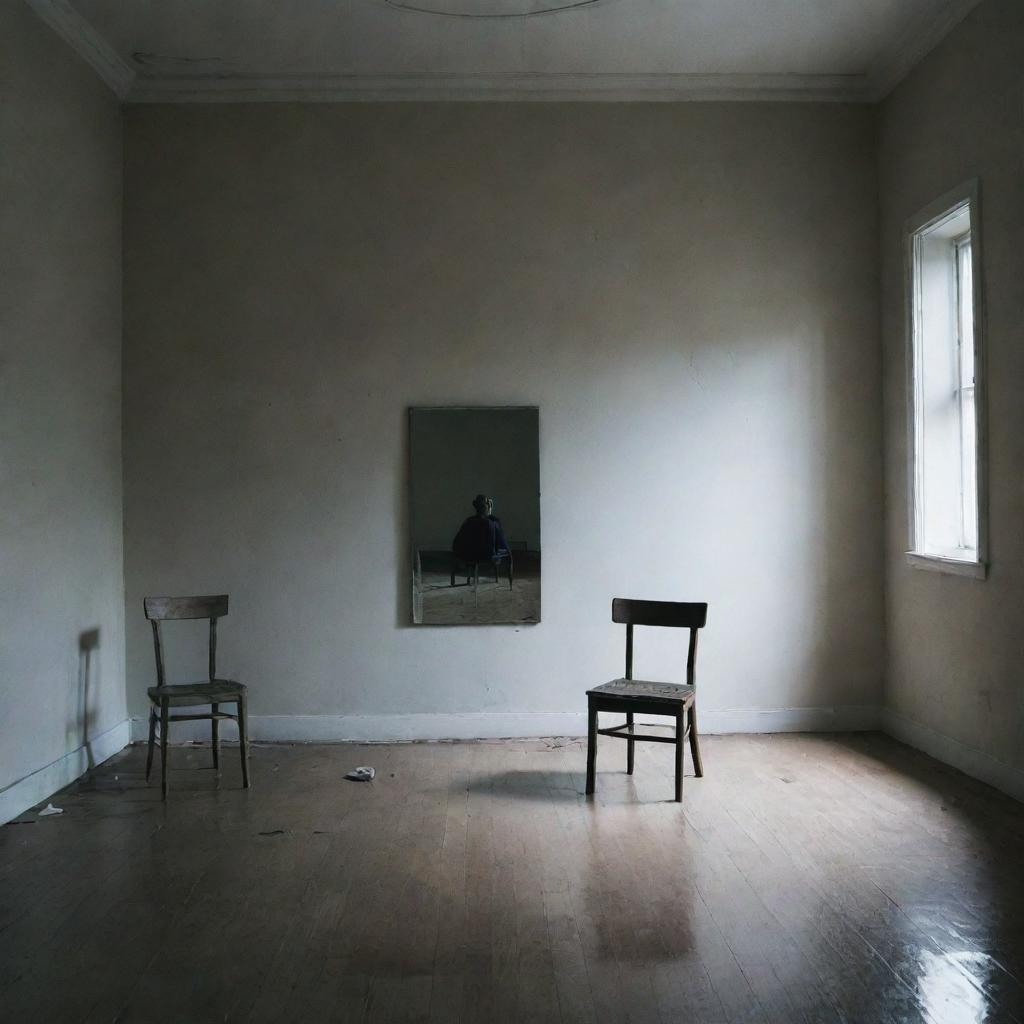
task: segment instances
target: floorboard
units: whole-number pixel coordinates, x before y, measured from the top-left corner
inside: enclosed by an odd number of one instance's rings
[[[6,1022],[346,1022],[622,1024],[1024,1024],[1024,806],[884,736],[861,734],[705,737],[706,778],[686,778],[683,804],[672,803],[671,747],[640,745],[635,776],[624,775],[625,746],[602,743],[596,797],[584,798],[585,750],[574,740],[368,746],[254,746],[252,791],[243,792],[229,749],[218,778],[202,745],[173,748],[170,802],[144,781],[144,749],[129,748],[53,799],[65,813],[41,819],[32,811],[0,830],[0,1018]],[[348,783],[343,773],[361,763],[377,767],[373,783]]]

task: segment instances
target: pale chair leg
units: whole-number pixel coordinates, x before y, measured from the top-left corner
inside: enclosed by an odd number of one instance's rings
[[[146,783],[150,778],[154,753],[157,715],[155,707],[151,706],[149,720],[149,731],[148,746],[146,768]]]
[[[685,742],[685,711],[681,706],[676,713],[675,771],[675,802],[682,802],[683,786],[683,766]]]
[[[695,704],[692,704],[689,710],[689,737],[691,752],[695,770],[696,777],[703,777],[703,771],[697,727]]]
[[[627,712],[626,717],[627,731],[630,737],[627,741],[627,774],[631,775],[634,773],[635,755],[635,741],[632,737],[634,729],[634,716],[632,712]]]
[[[219,720],[215,716],[211,721],[211,741],[213,764],[215,770],[219,769],[220,742],[219,737]],[[217,715],[219,708],[219,704],[212,704],[212,714]]]
[[[597,712],[593,704],[588,704],[588,744],[587,755],[586,794],[593,794],[595,790],[596,758],[597,752]]]
[[[166,800],[168,791],[168,744],[169,722],[169,704],[166,699],[161,701],[160,712],[160,736],[161,758],[161,792],[162,800]]]
[[[246,699],[243,695],[237,702],[239,742],[241,757],[241,765],[244,789],[250,788],[249,762],[249,748],[247,722],[247,704]]]

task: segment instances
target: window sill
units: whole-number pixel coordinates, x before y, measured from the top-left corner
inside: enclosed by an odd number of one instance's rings
[[[987,563],[979,561],[970,561],[910,551],[906,553],[907,562],[912,567],[925,570],[980,579],[985,579],[987,575]]]

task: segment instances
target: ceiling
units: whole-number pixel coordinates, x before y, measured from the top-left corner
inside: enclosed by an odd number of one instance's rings
[[[395,99],[689,99],[878,100],[979,0],[129,0],[27,0],[37,13],[71,43],[127,102]]]

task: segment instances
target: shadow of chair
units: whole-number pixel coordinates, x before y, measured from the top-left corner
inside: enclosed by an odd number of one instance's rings
[[[88,770],[95,768],[95,760],[92,748],[91,733],[89,717],[90,711],[89,691],[93,680],[93,663],[92,652],[100,646],[100,631],[98,627],[82,631],[79,635],[78,646],[79,650],[78,671],[78,713],[81,732],[81,746],[85,750]]]

